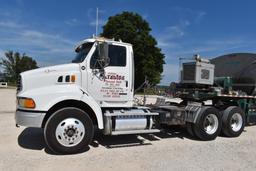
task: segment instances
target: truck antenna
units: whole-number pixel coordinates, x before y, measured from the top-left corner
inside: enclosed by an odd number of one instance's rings
[[[98,32],[98,6],[96,9],[96,31],[95,35],[97,38]]]

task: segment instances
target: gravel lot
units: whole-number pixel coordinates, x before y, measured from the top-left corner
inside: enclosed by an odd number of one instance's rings
[[[195,140],[188,135],[184,129],[171,129],[166,132],[152,135],[146,135],[140,136],[132,135],[111,137],[107,136],[103,136],[99,133],[96,134],[94,141],[86,151],[80,154],[72,155],[54,155],[46,149],[41,129],[31,128],[16,128],[14,120],[15,102],[15,89],[0,89],[0,138],[0,170],[197,170],[255,170],[256,166],[256,126],[246,127],[245,131],[239,138],[232,138],[218,137],[215,141],[205,142]]]

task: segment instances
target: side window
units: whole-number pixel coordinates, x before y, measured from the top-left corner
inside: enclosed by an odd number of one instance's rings
[[[126,47],[123,46],[109,45],[108,55],[110,59],[110,62],[108,66],[126,66]],[[95,69],[99,69],[100,67],[97,61],[98,58],[99,60],[99,55],[97,47],[93,54],[90,63],[90,68]]]
[[[109,54],[110,62],[109,66],[126,66],[126,47],[121,46],[109,45]]]

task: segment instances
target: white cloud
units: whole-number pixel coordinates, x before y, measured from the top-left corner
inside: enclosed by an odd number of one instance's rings
[[[195,22],[198,23],[200,23],[203,18],[204,18],[207,13],[203,11],[199,11],[197,14],[196,19],[195,17]]]
[[[74,50],[75,41],[66,38],[59,34],[60,33],[52,32],[50,33],[35,29],[30,29],[32,28],[25,25],[21,25],[13,21],[6,21],[4,22],[0,22],[0,26],[5,26],[5,27],[10,29],[5,29],[1,27],[0,32],[0,56],[4,51],[11,50],[18,51],[21,53],[25,53],[30,56],[31,56],[37,60],[41,67],[41,63],[46,64],[55,64],[70,61],[72,56],[73,56]]]
[[[0,21],[0,27],[2,27],[14,29],[25,27],[23,25],[16,23],[12,21]]]
[[[42,32],[35,30],[24,30],[24,31],[20,33],[20,35],[26,38],[32,40],[30,41],[37,39],[41,40],[45,40],[46,38],[46,40],[51,42],[54,41],[60,41],[60,43],[73,44],[74,44],[74,42],[68,39],[64,38],[57,34],[51,34]]]
[[[248,42],[247,42],[241,38],[219,38],[221,39],[216,39],[208,40],[201,42],[193,43],[195,42],[190,42],[187,46],[186,50],[179,50],[177,51],[181,54],[191,54],[216,52],[222,52],[230,50],[232,50],[248,45]]]
[[[195,23],[199,23],[207,14],[205,11],[188,8],[180,7],[173,7],[172,9],[178,17],[183,18],[181,19],[185,19],[185,18]]]
[[[172,25],[165,28],[158,34],[157,33],[156,38],[160,47],[166,55],[166,61],[169,61],[175,57],[189,57],[197,53],[201,54],[202,53],[207,55],[207,53],[215,55],[217,51],[218,53],[226,52],[240,48],[247,45],[253,45],[247,41],[240,38],[233,38],[235,37],[227,38],[229,37],[223,38],[207,38],[199,40],[193,40],[189,39],[189,28],[198,26],[197,24],[201,22],[207,14],[207,13],[203,11],[199,11],[186,8],[174,7],[173,9],[177,14],[178,18],[178,22],[176,25]]]
[[[173,40],[176,39],[183,37],[186,33],[185,34],[185,30],[190,24],[191,23],[187,20],[182,20],[176,25],[170,26],[165,28],[162,33],[157,36],[158,44],[161,47],[174,47],[178,46],[177,44],[173,43]]]
[[[202,21],[206,14],[206,12],[197,10],[193,10],[188,8],[177,7],[173,7],[172,9],[175,13],[179,19],[176,25],[172,25],[165,28],[164,29],[161,33],[157,35],[157,39],[159,43],[158,43],[160,47],[174,47],[181,46],[177,43],[174,43],[176,39],[179,39],[183,37],[187,34],[187,29],[192,25],[200,23]]]
[[[71,52],[73,45],[74,47],[75,42],[64,38],[61,36],[55,34],[51,34],[42,32],[35,30],[25,30],[25,29],[21,31],[12,36],[8,37],[0,37],[0,45],[4,46],[13,47],[18,47],[30,50],[36,49],[40,49],[45,52],[48,53],[60,51],[66,52],[68,48]]]
[[[64,23],[70,26],[76,26],[81,24],[79,20],[75,18],[71,18],[73,19],[66,20]]]
[[[98,22],[98,26],[102,26],[106,24],[107,21],[105,20],[99,19]],[[96,25],[96,21],[92,21],[88,24],[91,26],[95,27]]]
[[[184,36],[185,33],[184,32],[183,27],[179,26],[172,26],[168,28],[167,29],[169,33],[170,34],[166,36],[169,38],[173,38],[180,37]]]
[[[46,35],[41,32],[33,30],[24,30],[21,34],[22,36],[32,38],[41,38],[45,36]]]

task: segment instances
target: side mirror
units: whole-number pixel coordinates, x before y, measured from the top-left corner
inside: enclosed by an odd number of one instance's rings
[[[108,43],[104,42],[99,42],[98,47],[99,61],[98,61],[100,65],[101,68],[104,68],[108,66],[110,61],[110,58],[108,56]]]

